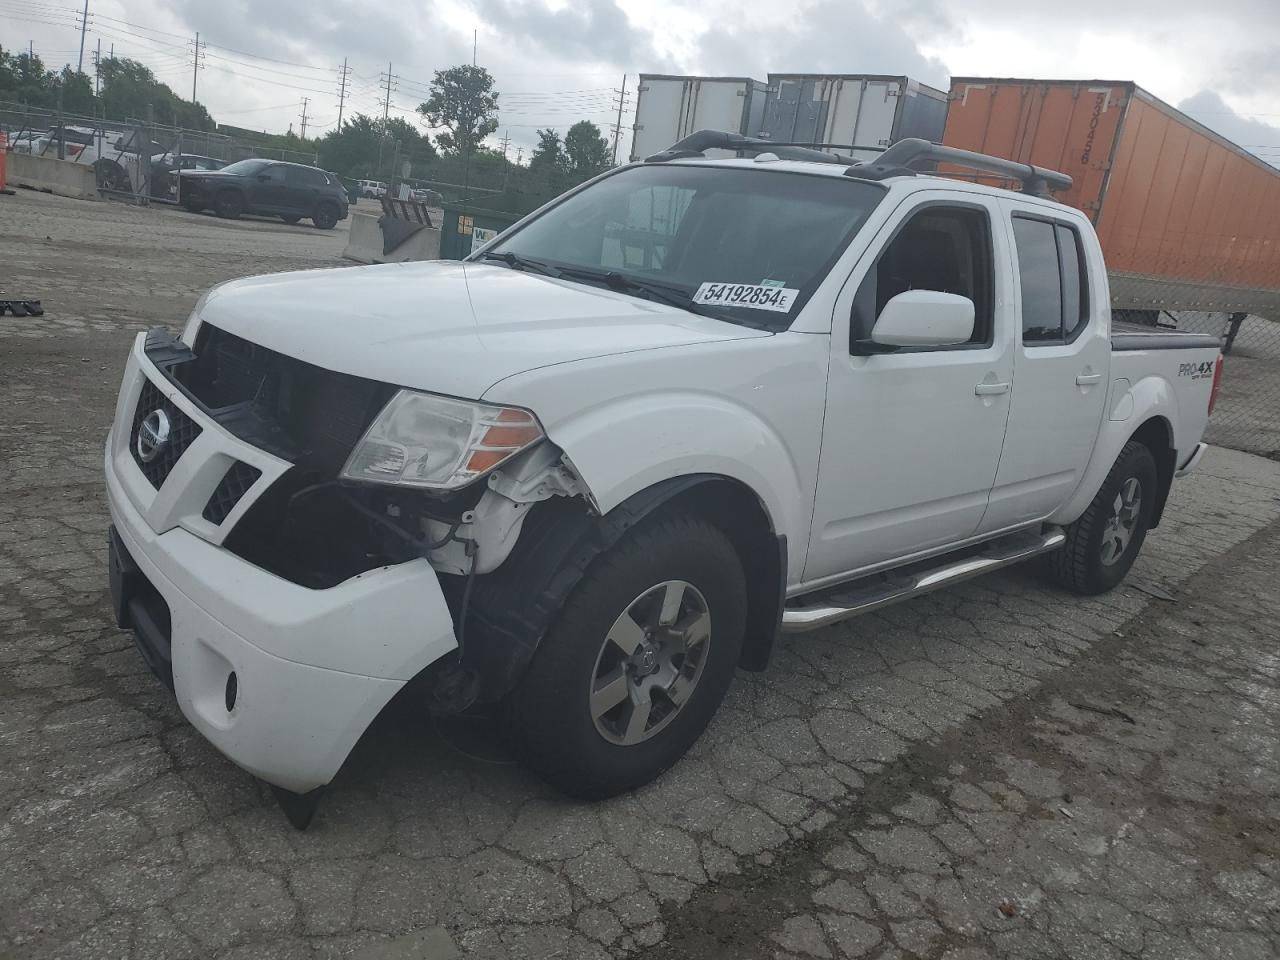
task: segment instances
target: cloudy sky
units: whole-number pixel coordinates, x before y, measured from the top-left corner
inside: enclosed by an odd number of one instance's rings
[[[539,126],[563,129],[584,116],[605,127],[615,120],[616,91],[624,77],[633,91],[637,72],[660,72],[756,76],[774,72],[902,73],[945,89],[949,75],[1131,79],[1272,162],[1280,163],[1280,0],[837,0],[684,0],[373,0],[91,0],[85,57],[96,46],[143,61],[176,90],[189,97],[192,72],[190,50],[196,31],[207,44],[198,95],[219,122],[275,131],[298,126],[302,97],[309,97],[309,131],[328,130],[337,120],[338,73],[345,56],[350,66],[348,110],[377,113],[390,63],[392,112],[412,119],[435,69],[471,60],[474,37],[477,61],[495,74],[502,105],[500,130],[527,153]],[[76,63],[80,37],[78,0],[0,0],[0,44],[9,49],[31,43],[49,64]]]

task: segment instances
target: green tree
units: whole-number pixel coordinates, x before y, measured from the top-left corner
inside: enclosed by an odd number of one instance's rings
[[[82,72],[74,71],[68,64],[57,77],[56,84],[60,95],[60,105],[62,110],[72,114],[91,115],[96,111],[97,102],[94,96],[90,77]]]
[[[438,134],[436,139],[441,149],[448,153],[468,154],[474,151],[486,137],[496,131],[498,124],[496,116],[499,95],[493,91],[494,78],[485,68],[471,65],[461,65],[444,70],[437,70],[431,85],[431,96],[417,108],[432,128],[444,128],[445,132]]]
[[[564,149],[569,175],[574,184],[582,182],[606,170],[610,165],[610,153],[609,144],[595,124],[587,120],[582,120],[570,127],[564,139]]]
[[[215,125],[207,110],[200,104],[183,100],[166,85],[159,82],[149,68],[137,61],[119,57],[103,59],[98,67],[101,84],[101,103],[107,117],[114,119],[153,119],[157,123],[201,130],[213,130]]]
[[[395,143],[399,142],[398,155],[401,160],[410,160],[413,176],[420,176],[439,155],[428,137],[402,118],[391,118],[384,124],[380,118],[375,119],[363,114],[358,114],[345,122],[340,130],[332,130],[317,142],[316,148],[321,166],[354,179],[379,179],[399,175],[391,166],[398,152]]]
[[[566,158],[561,138],[555,129],[537,129],[538,144],[531,155],[529,164],[530,170],[563,170],[566,166]]]

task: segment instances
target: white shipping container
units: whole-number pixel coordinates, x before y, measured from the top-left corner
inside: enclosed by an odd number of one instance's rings
[[[635,161],[665,150],[682,138],[703,128],[754,135],[762,122],[767,87],[763,82],[741,77],[701,77],[640,74],[637,92],[636,114],[630,159]],[[710,151],[708,155],[729,155],[723,151]]]
[[[768,97],[759,136],[774,141],[831,144],[843,147],[842,153],[849,153],[848,145],[882,149],[904,137],[920,137],[937,143],[941,140],[946,119],[947,93],[902,76],[795,74],[769,74]],[[873,150],[851,152],[857,159],[872,159],[877,153]]]

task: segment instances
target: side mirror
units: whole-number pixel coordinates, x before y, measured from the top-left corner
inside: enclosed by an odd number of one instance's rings
[[[967,342],[972,337],[975,315],[974,301],[964,296],[929,290],[909,290],[895,296],[886,303],[877,320],[871,334],[871,342],[882,347],[910,347],[955,345]]]

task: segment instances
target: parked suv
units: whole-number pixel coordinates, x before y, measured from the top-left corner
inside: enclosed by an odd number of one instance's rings
[[[368,199],[380,199],[387,194],[387,186],[384,182],[368,180],[359,180],[358,184],[361,196]]]
[[[312,166],[261,159],[246,159],[216,171],[182,170],[177,173],[182,205],[192,213],[211,208],[219,217],[234,219],[245,213],[267,216],[278,216],[287,223],[293,224],[309,217],[320,229],[332,229],[338,221],[348,217],[348,195],[338,177]]]

